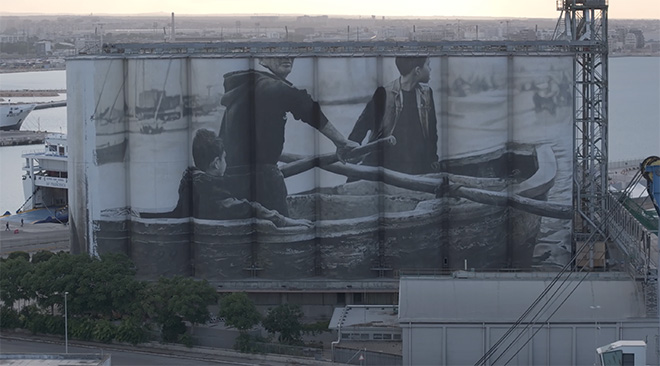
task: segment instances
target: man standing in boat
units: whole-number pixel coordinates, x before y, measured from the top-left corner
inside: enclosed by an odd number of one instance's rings
[[[437,171],[439,167],[437,152],[437,123],[432,90],[427,84],[430,79],[430,61],[428,57],[396,57],[395,61],[400,77],[377,89],[359,117],[348,139],[361,144],[369,132],[369,142],[390,136],[396,137],[396,144],[384,146],[381,150],[371,153],[363,159],[362,164],[372,166],[381,166],[388,169],[410,174],[421,174]]]
[[[294,59],[290,57],[262,58],[259,63],[269,71],[247,70],[232,72],[224,75],[225,94],[220,103],[226,107],[219,135],[225,143],[227,164],[226,177],[235,196],[260,203],[267,208],[275,210],[288,217],[287,191],[283,176],[277,165],[284,146],[287,112],[291,113],[295,119],[305,122],[318,130],[336,145],[338,157],[342,160],[346,153],[359,145],[341,135],[323,113],[318,102],[314,101],[307,91],[296,88],[285,78],[291,73]]]

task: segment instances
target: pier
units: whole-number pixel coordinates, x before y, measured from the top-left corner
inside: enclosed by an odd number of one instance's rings
[[[0,131],[0,146],[11,146],[26,145],[43,144],[46,136],[50,132],[42,131],[24,131],[21,130],[17,131]]]
[[[67,90],[59,89],[54,89],[52,90],[6,90],[0,91],[0,98],[25,97],[41,97],[58,96],[61,94],[65,94]]]

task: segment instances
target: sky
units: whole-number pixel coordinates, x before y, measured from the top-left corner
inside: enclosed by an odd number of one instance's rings
[[[414,0],[410,1],[376,0],[185,0],[42,0],[16,1],[8,0],[3,2],[0,14],[4,15],[17,14],[72,14],[89,15],[115,14],[119,15],[153,13],[172,13],[183,15],[203,15],[264,14],[331,15],[423,17],[428,16],[465,17],[471,16],[507,18],[558,18],[560,13],[556,10],[556,0]],[[609,5],[609,19],[660,19],[660,0],[607,0]]]

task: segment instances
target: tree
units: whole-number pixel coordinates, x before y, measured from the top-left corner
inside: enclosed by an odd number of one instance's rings
[[[303,327],[300,320],[304,315],[302,311],[298,305],[283,304],[278,306],[271,310],[262,322],[262,324],[269,333],[279,333],[278,340],[283,343],[291,345],[297,345],[302,344],[302,331]]]
[[[4,304],[4,306],[11,308],[17,300],[31,298],[29,289],[25,287],[24,278],[30,274],[33,270],[33,266],[22,256],[18,256],[13,259],[8,259],[4,261],[0,262],[0,290],[0,299]]]
[[[56,255],[53,252],[45,250],[41,250],[36,253],[32,256],[31,263],[35,264],[46,261]]]
[[[21,41],[22,42],[8,43],[3,42],[0,48],[0,52],[4,53],[13,54],[25,55],[27,54],[34,53],[34,47],[33,43],[29,42]]]
[[[225,324],[235,328],[242,332],[244,332],[252,328],[260,322],[261,316],[253,302],[249,298],[245,292],[228,294],[222,298],[220,304],[219,316],[225,319]]]
[[[93,259],[86,255],[72,255],[61,251],[47,261],[36,263],[32,272],[24,278],[25,285],[31,292],[38,305],[44,308],[53,308],[57,305],[63,307],[64,301],[64,293],[69,292],[69,297],[68,310],[71,315],[81,314],[88,309],[82,306],[82,296],[78,296],[79,281],[84,280],[85,274],[89,264]]]
[[[7,258],[9,260],[20,258],[22,258],[25,260],[29,262],[30,261],[30,257],[29,253],[21,251],[10,252]]]
[[[116,315],[131,313],[134,309],[136,301],[144,285],[134,278],[135,271],[134,266],[126,256],[121,254],[111,254],[103,255],[100,259],[91,257],[85,254],[74,255],[67,253],[61,252],[51,256],[47,261],[40,261],[34,264],[34,270],[25,277],[23,282],[25,287],[30,290],[32,296],[42,308],[53,308],[57,305],[63,312],[64,298],[64,293],[68,291],[68,309],[70,316],[76,316],[89,315],[95,317],[111,318]]]
[[[135,309],[135,302],[145,285],[134,278],[136,272],[133,264],[125,254],[109,253],[101,256],[100,260],[94,259],[87,263],[87,267],[78,283],[75,295],[81,297],[78,304],[84,309],[89,309],[99,315],[110,318],[132,313]]]
[[[197,281],[188,277],[175,276],[171,278],[160,277],[159,281],[148,286],[145,291],[143,304],[147,315],[157,323],[161,324],[164,340],[168,341],[175,340],[179,335],[184,333],[186,328],[182,321],[187,321],[193,324],[207,322],[210,317],[208,306],[217,303],[218,295],[214,288],[206,281]]]

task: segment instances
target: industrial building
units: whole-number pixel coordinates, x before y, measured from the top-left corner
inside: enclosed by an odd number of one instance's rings
[[[528,324],[513,335],[545,330],[512,359],[515,364],[582,364],[592,362],[596,347],[620,339],[643,337],[648,345],[647,360],[658,360],[657,252],[651,250],[658,237],[635,220],[607,188],[607,3],[603,0],[566,0],[556,3],[561,14],[554,41],[454,42],[216,43],[108,44],[102,54],[77,56],[67,61],[69,176],[76,184],[69,192],[72,251],[98,255],[108,252],[124,252],[135,262],[140,278],[181,275],[209,280],[221,292],[246,291],[263,310],[282,303],[300,304],[308,317],[329,317],[338,305],[399,305],[404,364],[414,365],[440,359],[442,364],[487,364],[506,329]],[[572,310],[557,310],[557,317],[529,320],[517,318],[545,288],[573,272],[578,280],[586,270],[603,272],[573,282]],[[413,175],[396,158],[423,145],[435,163]],[[203,160],[202,135],[223,138],[224,152]],[[402,114],[412,119],[408,127],[419,131],[414,144],[396,126]],[[412,70],[421,75],[408,91],[403,84],[410,72],[402,60],[422,59]],[[346,137],[365,147],[358,154],[341,156]],[[366,115],[381,125],[358,132]],[[594,323],[607,324],[588,338]],[[394,150],[391,135],[404,150]],[[414,102],[396,101],[406,95]],[[416,100],[417,116],[410,111]]]

